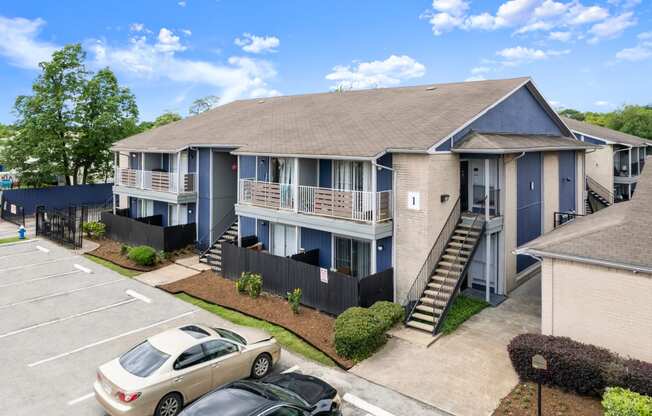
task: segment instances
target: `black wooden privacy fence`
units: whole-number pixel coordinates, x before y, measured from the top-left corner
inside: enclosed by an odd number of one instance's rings
[[[48,210],[43,206],[38,206],[35,213],[36,225],[36,235],[45,237],[59,244],[73,248],[81,248],[83,241],[83,225],[87,216],[87,208],[83,206],[82,207],[72,206],[67,209],[61,210]]]
[[[101,220],[106,226],[106,234],[109,238],[133,245],[148,245],[158,250],[162,250],[167,252],[181,249],[194,243],[196,236],[196,228],[195,223],[165,227],[161,226],[162,222],[162,216],[160,215],[135,219],[129,218],[122,215],[115,215],[110,212],[102,212],[101,216]]]
[[[24,207],[20,204],[6,199],[2,199],[2,205],[0,211],[0,217],[4,220],[11,222],[17,225],[25,225],[25,212]]]
[[[262,252],[239,247],[234,244],[222,244],[222,251],[223,272],[225,277],[234,280],[240,277],[243,272],[250,272],[261,273],[263,280],[263,289],[268,292],[282,296],[299,287],[302,291],[301,303],[305,305],[330,314],[337,315],[341,313],[349,307],[360,306],[368,307],[378,300],[393,300],[393,268],[360,279],[328,270],[303,262]]]

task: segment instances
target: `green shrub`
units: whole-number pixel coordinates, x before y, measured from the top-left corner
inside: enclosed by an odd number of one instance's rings
[[[137,246],[129,249],[128,254],[128,258],[133,261],[139,265],[144,266],[151,266],[155,264],[157,260],[157,254],[156,250],[151,247],[147,246]]]
[[[381,346],[385,343],[386,339],[383,324],[374,312],[369,309],[358,307],[351,307],[337,317],[335,324],[335,332],[334,337],[336,351],[340,356],[357,361],[361,361],[370,356]]]
[[[652,398],[647,396],[642,395],[623,388],[607,388],[603,396],[602,404],[605,412],[605,416],[652,416]]]
[[[121,247],[120,254],[123,255],[128,255],[130,248],[128,245],[122,244]]]
[[[101,222],[91,221],[93,222],[89,222],[83,223],[82,229],[85,234],[90,238],[100,238],[104,236],[106,232],[106,225]]]
[[[261,274],[250,272],[243,272],[240,277],[236,282],[236,290],[240,293],[247,293],[250,297],[255,298],[259,296],[262,291],[263,282]]]
[[[378,301],[369,308],[376,316],[383,325],[383,330],[386,331],[393,327],[396,323],[400,322],[404,319],[405,309],[399,304],[387,301]]]
[[[291,310],[296,314],[298,314],[299,313],[300,303],[302,295],[302,292],[300,288],[295,288],[292,292],[288,292],[287,294],[287,298],[290,305]]]

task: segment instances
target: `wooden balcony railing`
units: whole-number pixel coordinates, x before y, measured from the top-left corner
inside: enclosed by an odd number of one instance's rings
[[[114,181],[116,185],[148,190],[173,193],[187,193],[196,191],[196,173],[189,173],[183,174],[180,179],[175,172],[146,171],[126,168],[115,168],[115,174]]]

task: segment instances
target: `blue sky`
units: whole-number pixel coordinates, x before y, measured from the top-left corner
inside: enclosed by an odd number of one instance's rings
[[[286,1],[172,0],[103,2],[89,1],[37,1],[5,2],[0,8],[0,122],[12,122],[11,109],[16,95],[30,93],[31,83],[38,74],[37,62],[47,58],[53,49],[72,42],[81,42],[87,51],[87,65],[94,70],[108,65],[116,72],[122,84],[130,87],[136,96],[143,120],[150,120],[168,109],[185,115],[194,98],[217,94],[223,103],[239,98],[327,91],[335,87],[354,88],[385,87],[530,75],[553,105],[605,112],[625,103],[650,104],[652,100],[652,4],[647,0],[469,0],[399,1]]]

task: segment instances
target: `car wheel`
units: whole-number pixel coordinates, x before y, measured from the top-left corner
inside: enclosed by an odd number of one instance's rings
[[[251,377],[255,379],[259,379],[265,377],[270,371],[272,366],[272,362],[271,357],[267,354],[260,354],[255,360],[252,367],[251,373]]]
[[[170,393],[163,397],[159,402],[156,408],[155,416],[174,416],[178,415],[181,410],[183,405],[181,396],[176,393]]]

